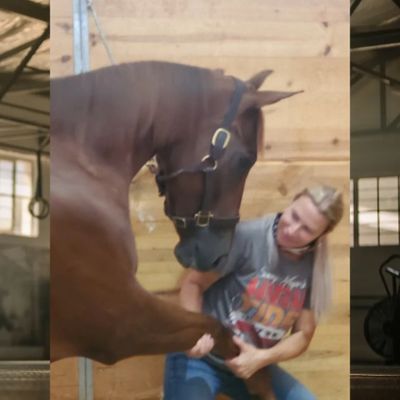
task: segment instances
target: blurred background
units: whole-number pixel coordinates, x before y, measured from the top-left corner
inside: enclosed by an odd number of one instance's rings
[[[396,0],[352,0],[351,5],[351,167],[350,205],[351,209],[351,343],[352,399],[398,398],[400,391],[400,314],[400,301],[396,293],[400,280],[400,232],[399,228],[400,200],[399,194],[400,164],[400,2]],[[387,291],[378,270],[382,264],[382,273],[388,284]]]
[[[49,0],[36,1],[28,0],[13,1],[1,0],[0,5],[0,289],[0,399],[48,399],[49,371],[48,359],[49,353],[49,222],[47,201],[49,196]]]
[[[161,60],[224,70],[226,74],[246,80],[263,69],[274,69],[273,73],[261,87],[267,90],[305,90],[302,94],[263,109],[265,125],[265,151],[252,169],[247,180],[241,210],[241,218],[249,219],[280,210],[290,202],[295,193],[314,182],[330,184],[342,190],[347,204],[349,189],[349,100],[349,3],[344,0],[301,1],[297,0],[156,0],[151,2],[143,0],[56,0],[51,5],[51,77],[61,77],[118,63],[146,60]],[[319,327],[308,351],[301,357],[286,363],[284,367],[312,389],[320,400],[348,399],[349,385],[349,218],[347,214],[332,235],[331,246],[335,285],[334,310]],[[131,216],[139,258],[137,278],[146,289],[169,301],[176,301],[183,269],[174,258],[173,249],[177,241],[175,230],[163,212],[163,200],[159,198],[152,174],[144,167],[132,182],[130,194]],[[52,396],[54,400],[79,399],[79,393],[85,392],[88,399],[105,400],[144,399],[157,400],[162,398],[163,356],[133,357],[111,367],[70,358],[51,365]],[[109,58],[107,46],[113,56]]]

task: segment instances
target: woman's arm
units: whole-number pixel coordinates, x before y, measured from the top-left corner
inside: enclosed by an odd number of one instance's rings
[[[308,348],[316,328],[316,324],[313,311],[309,310],[303,310],[293,327],[292,334],[272,347],[267,349],[259,349],[252,345],[245,342],[237,337],[233,337],[240,350],[240,354],[236,357],[226,362],[226,365],[239,377],[247,379],[251,376],[258,370],[268,365],[291,359],[296,357],[303,353]]]
[[[220,275],[212,271],[208,272],[200,272],[196,270],[190,269],[183,279],[182,283],[179,297],[181,306],[187,310],[195,312],[201,312],[202,310],[203,293],[214,283],[219,279],[220,279]]]
[[[197,312],[202,312],[203,292],[221,277],[216,272],[199,272],[195,270],[189,270],[189,271],[182,281],[180,295],[180,303],[182,307],[190,311]],[[185,353],[191,357],[200,358],[210,352],[214,345],[214,339],[208,334],[204,334],[197,342],[194,347],[193,347]]]
[[[261,349],[260,355],[264,360],[264,366],[288,360],[297,357],[301,354],[306,351],[311,341],[316,328],[316,323],[313,310],[303,310],[293,327],[291,335],[285,338],[274,346],[267,349]]]

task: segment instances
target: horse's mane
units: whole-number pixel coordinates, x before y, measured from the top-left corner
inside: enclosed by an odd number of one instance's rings
[[[166,95],[169,102],[177,98],[186,99],[184,108],[195,109],[200,107],[206,110],[208,106],[205,97],[212,92],[216,80],[231,79],[233,78],[225,75],[223,70],[219,69],[210,69],[170,62],[160,61],[138,61],[100,68],[83,74],[52,79],[52,83],[57,85],[57,95],[62,97],[62,102],[65,107],[65,92],[69,92],[74,80],[80,89],[85,89],[86,95],[93,90],[99,90],[99,85],[104,85],[109,88],[115,82],[127,79],[125,86],[130,84],[135,88],[137,83],[139,88],[143,82],[151,82],[153,87],[154,92],[152,98],[157,97],[166,89],[170,88]],[[258,156],[262,156],[264,149],[264,127],[262,110],[258,110],[257,133],[257,148]],[[72,92],[71,95],[76,97],[76,93]],[[89,97],[93,97],[93,91]],[[137,91],[132,88],[132,92]],[[180,83],[177,85],[173,83]]]
[[[199,88],[200,83],[204,83],[211,78],[212,74],[218,72],[209,69],[193,66],[176,63],[160,61],[138,61],[103,67],[92,71],[88,71],[78,75],[72,75],[51,79],[51,84],[64,85],[70,85],[72,81],[81,81],[78,85],[90,85],[90,82],[98,81],[99,82],[106,82],[111,79],[114,80],[120,77],[126,78],[128,76],[131,82],[140,82],[147,78],[149,82],[155,82],[155,77],[159,77],[162,82],[163,79],[166,83],[173,82],[184,81],[185,85],[181,85],[181,89],[189,92]]]
[[[79,106],[79,111],[89,109],[94,102],[103,98],[114,99],[121,94],[126,104],[132,104],[135,98],[145,101],[147,106],[154,107],[157,102],[168,105],[175,101],[180,108],[192,112],[201,108],[205,109],[207,105],[206,96],[212,92],[213,71],[208,69],[169,62],[153,61],[140,61],[104,67],[77,75],[55,78],[51,80],[54,117],[63,119],[74,114],[73,110]]]

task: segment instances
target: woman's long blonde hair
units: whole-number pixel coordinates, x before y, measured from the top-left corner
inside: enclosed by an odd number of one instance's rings
[[[344,206],[341,192],[332,187],[322,185],[318,185],[303,190],[294,197],[294,200],[302,196],[308,196],[313,202],[320,212],[328,219],[329,223],[327,228],[323,235],[317,239],[315,250],[311,292],[311,308],[314,312],[316,319],[319,320],[321,316],[327,312],[331,305],[332,297],[332,279],[328,253],[327,234],[332,231],[342,218]]]

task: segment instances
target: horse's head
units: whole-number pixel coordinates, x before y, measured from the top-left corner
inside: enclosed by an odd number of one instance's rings
[[[186,136],[175,142],[173,147],[159,152],[157,157],[160,169],[156,179],[160,190],[160,194],[165,196],[165,213],[174,223],[180,240],[175,249],[175,254],[179,262],[184,266],[206,271],[212,269],[225,260],[229,252],[235,227],[239,219],[239,211],[246,178],[250,169],[256,161],[258,152],[262,147],[263,122],[261,108],[299,92],[278,92],[258,90],[264,80],[272,71],[262,71],[246,82],[224,76],[219,72],[213,73],[212,94],[202,98],[199,108],[203,107],[206,111],[199,110],[199,117],[195,117],[189,112],[190,116],[183,115],[176,123],[176,130],[183,130]]]

